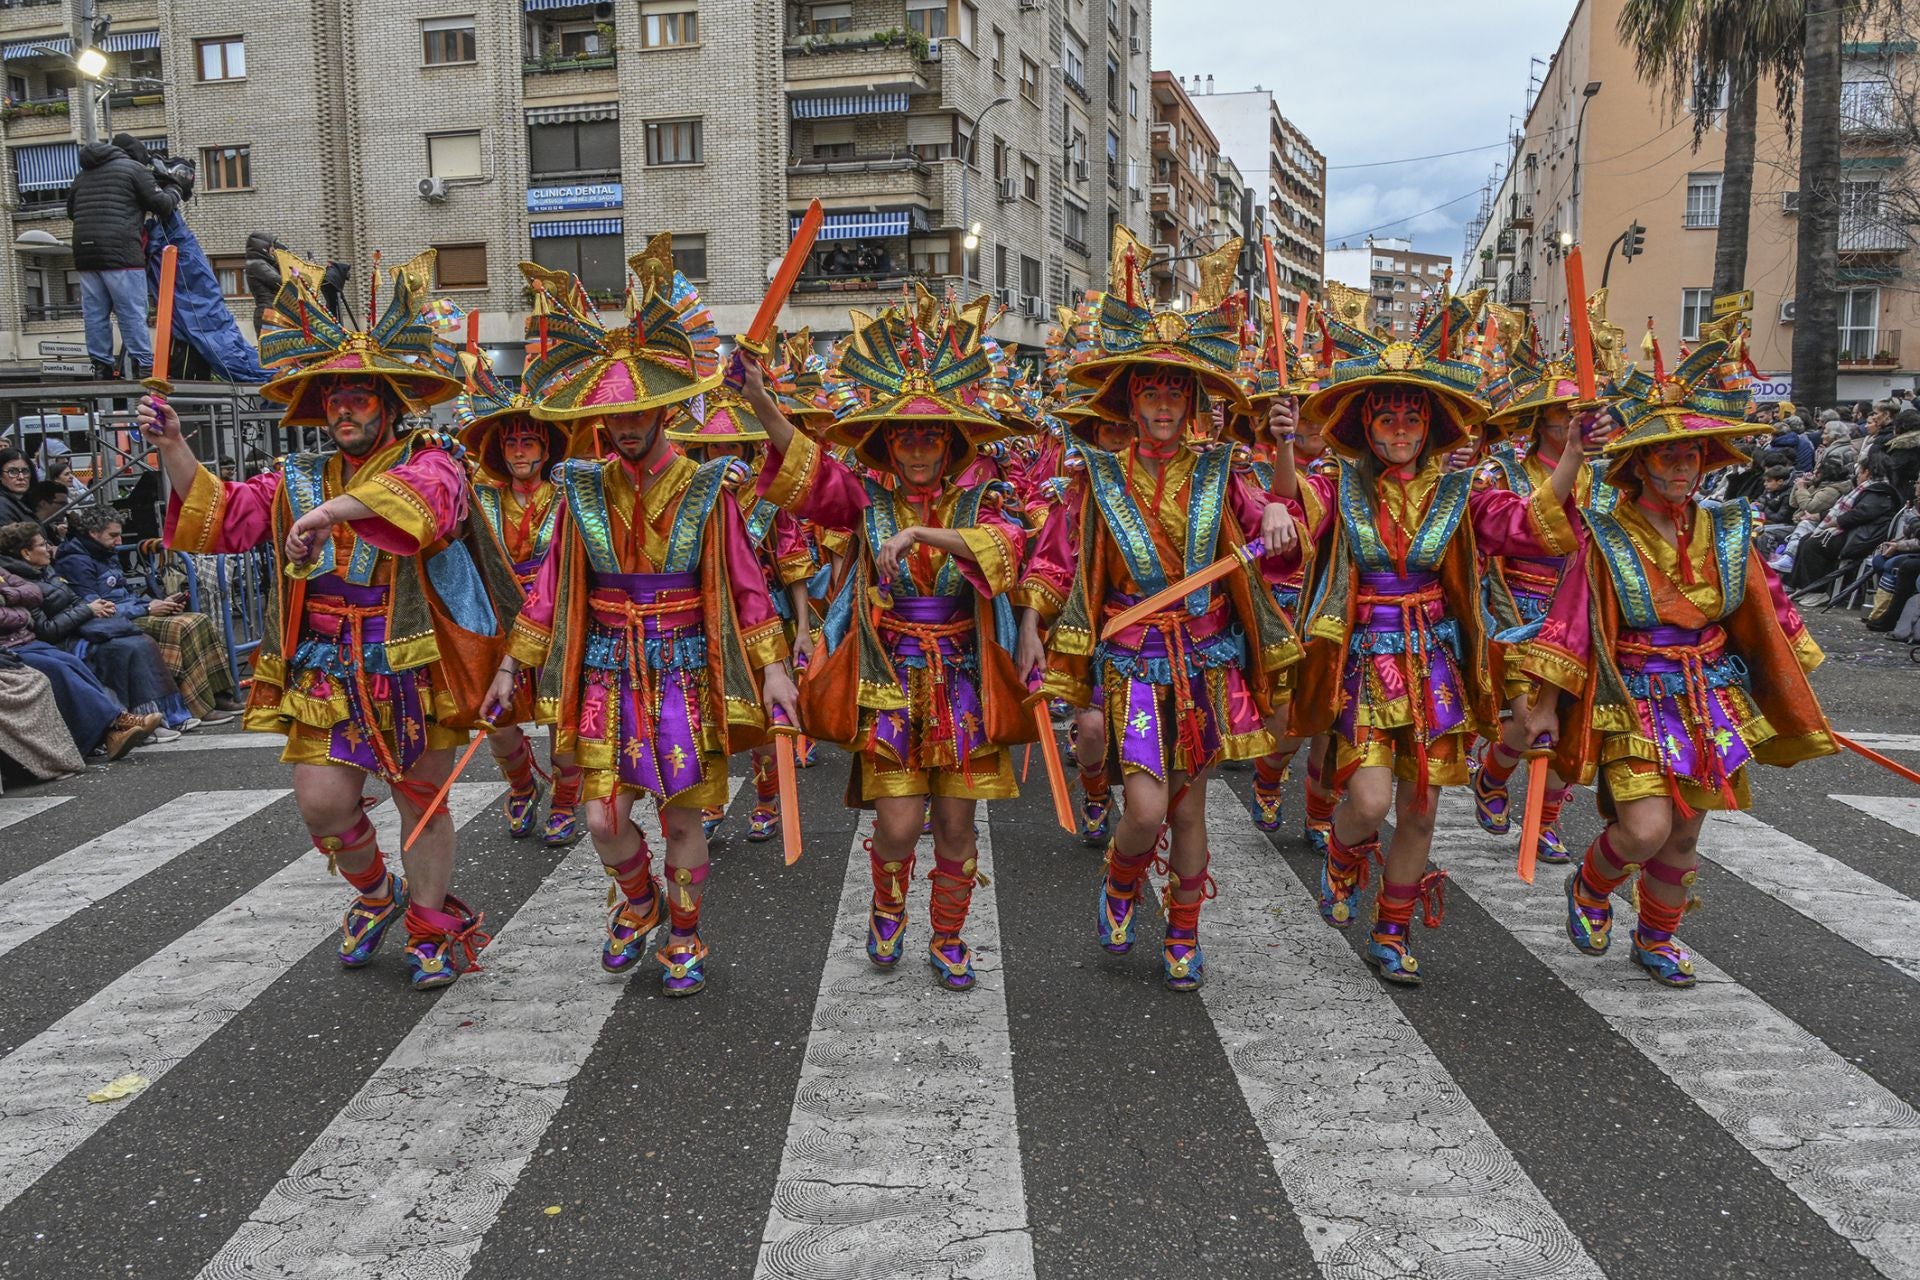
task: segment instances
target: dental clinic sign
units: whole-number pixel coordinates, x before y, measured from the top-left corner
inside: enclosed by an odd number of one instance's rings
[[[527,192],[527,209],[529,213],[545,213],[613,209],[623,207],[623,183],[608,183],[532,188]]]

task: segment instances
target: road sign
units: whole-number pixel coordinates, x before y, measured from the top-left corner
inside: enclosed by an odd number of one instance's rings
[[[88,356],[84,342],[71,342],[44,340],[38,343],[38,353],[41,357],[56,359],[84,359]]]
[[[1752,290],[1744,290],[1733,294],[1717,296],[1713,301],[1712,315],[1717,319],[1738,312],[1747,312],[1752,310],[1754,297]]]
[[[76,361],[71,360],[42,359],[39,372],[44,376],[75,376],[86,375],[91,372],[91,363],[84,359]]]

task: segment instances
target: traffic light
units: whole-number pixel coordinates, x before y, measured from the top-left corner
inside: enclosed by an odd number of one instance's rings
[[[1630,260],[1644,251],[1646,227],[1636,221],[1630,225],[1625,234],[1621,252],[1623,259]]]

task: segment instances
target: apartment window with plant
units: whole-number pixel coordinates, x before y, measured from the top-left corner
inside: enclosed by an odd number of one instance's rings
[[[421,24],[424,65],[440,65],[476,62],[476,21],[473,15],[423,19]]]
[[[563,58],[580,58],[612,54],[615,46],[615,27],[609,22],[575,21],[559,25],[557,33],[557,40],[548,48]]]
[[[1019,88],[1021,96],[1031,103],[1038,103],[1039,66],[1032,59],[1022,56],[1021,60]]]
[[[1880,293],[1878,287],[1840,289],[1838,299],[1840,358],[1844,361],[1865,363],[1878,354],[1881,348],[1879,331]]]
[[[703,233],[675,233],[672,242],[672,257],[675,270],[691,281],[701,281],[707,278],[707,236]]]
[[[208,82],[244,79],[247,73],[244,38],[239,36],[196,40],[195,44],[197,76],[200,81]]]
[[[1713,228],[1719,225],[1722,179],[1721,173],[1695,173],[1688,176],[1686,201],[1683,226],[1687,228]]]
[[[528,127],[529,176],[536,179],[581,178],[617,178],[622,170],[618,119],[533,124]]]
[[[852,28],[852,7],[851,2],[815,4],[802,9],[799,34],[819,36],[849,33]]]
[[[624,258],[624,238],[620,233],[537,237],[532,240],[532,257],[537,264],[547,268],[567,271],[578,277],[589,293],[602,296],[614,296],[623,293],[626,281],[626,264]]]
[[[478,177],[484,174],[480,133],[476,130],[426,135],[428,170],[430,176],[455,179]]]
[[[442,289],[470,289],[485,288],[488,284],[486,244],[434,245],[436,250],[435,271],[435,287]]]
[[[702,121],[698,119],[650,121],[646,126],[647,165],[652,166],[688,165],[703,163]]]
[[[643,0],[640,6],[641,24],[641,46],[648,49],[669,48],[693,45],[699,42],[698,10],[692,0]]]
[[[1039,199],[1040,179],[1040,167],[1037,161],[1029,157],[1023,157],[1021,162],[1022,180],[1022,197],[1028,201],[1037,203]]]
[[[1712,288],[1689,288],[1683,290],[1680,335],[1681,341],[1699,341],[1702,325],[1712,319]]]
[[[202,191],[227,191],[250,190],[252,186],[250,159],[250,146],[235,146],[203,148],[200,153],[199,184]]]
[[[945,38],[948,34],[948,0],[907,0],[906,7],[907,26],[909,30],[928,39]]]

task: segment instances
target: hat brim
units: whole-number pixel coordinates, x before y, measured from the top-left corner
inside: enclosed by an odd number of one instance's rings
[[[556,380],[533,410],[534,416],[544,421],[566,422],[667,408],[722,386],[722,370],[702,379],[687,370],[634,354],[612,358],[595,358]],[[635,392],[599,400],[597,392],[616,366],[621,367]]]
[[[1428,392],[1440,411],[1438,420],[1430,424],[1427,450],[1436,453],[1446,452],[1473,438],[1476,430],[1486,420],[1487,406],[1476,398],[1415,375],[1384,372],[1327,386],[1309,396],[1302,407],[1302,416],[1322,424],[1328,447],[1348,459],[1358,459],[1370,451],[1359,409],[1367,393],[1382,386],[1402,386]]]
[[[326,426],[329,421],[323,400],[329,383],[350,378],[377,378],[386,382],[403,401],[408,412],[418,412],[456,397],[464,387],[460,381],[438,372],[367,353],[351,352],[283,374],[260,387],[261,397],[287,407],[280,421],[287,426]]]
[[[1073,383],[1093,390],[1084,402],[1103,416],[1123,421],[1131,421],[1132,409],[1128,384],[1131,372],[1136,368],[1181,371],[1191,374],[1209,398],[1225,402],[1231,408],[1245,409],[1248,395],[1235,377],[1185,354],[1165,348],[1148,348],[1144,351],[1096,357],[1073,366],[1067,375]]]
[[[874,470],[892,473],[896,467],[885,443],[885,428],[890,424],[906,426],[946,424],[960,447],[952,451],[944,474],[950,477],[964,471],[977,457],[980,446],[1012,436],[999,423],[972,417],[967,418],[908,415],[886,418],[863,414],[838,421],[823,433],[828,444],[849,448],[861,463]]]
[[[476,416],[457,433],[461,445],[476,458],[484,475],[503,484],[511,481],[511,472],[503,458],[505,428],[517,419],[541,430],[546,437],[546,468],[549,469],[568,455],[570,442],[567,431],[558,425],[533,418],[528,408],[518,406]]]
[[[1678,441],[1696,441],[1702,444],[1701,476],[1750,462],[1751,456],[1731,442],[1735,438],[1754,434],[1753,424],[1706,418],[1702,415],[1661,413],[1607,442],[1601,453],[1613,459],[1605,477],[1608,483],[1616,485],[1629,474],[1632,457],[1643,449]],[[1687,426],[1688,419],[1698,422],[1713,422],[1713,426]]]

